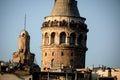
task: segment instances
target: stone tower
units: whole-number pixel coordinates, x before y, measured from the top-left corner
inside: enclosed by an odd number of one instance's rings
[[[56,69],[71,68],[69,69],[84,68],[85,66],[85,59],[87,48],[86,46],[87,34],[88,31],[87,26],[85,23],[85,18],[80,16],[77,6],[77,1],[75,0],[55,0],[54,6],[52,12],[50,16],[46,16],[45,19],[45,23],[44,21],[41,29],[42,31],[42,64],[41,69],[42,71],[46,71],[50,69]]]
[[[22,30],[20,33],[20,34],[18,38],[18,51],[13,53],[13,57],[12,61],[16,63],[20,63],[24,65],[29,65],[33,64],[34,60],[34,56],[36,56],[30,52],[30,38],[29,34],[26,30]]]
[[[30,44],[29,46],[30,41],[30,37],[27,31],[25,30],[23,30],[20,34],[18,40],[18,52],[22,52],[25,56],[24,62],[28,62],[27,61],[30,55]]]
[[[10,65],[12,65],[12,69],[13,71],[11,72],[15,72],[17,75],[21,76],[22,75],[26,75],[31,74],[37,71],[37,72],[40,71],[40,67],[36,64],[34,62],[35,54],[30,52],[30,36],[28,32],[24,29],[24,30],[21,31],[18,38],[18,50],[17,51],[13,53],[13,57],[11,62]],[[11,69],[10,67],[9,69]]]
[[[22,30],[24,31],[21,31],[18,39],[18,50],[24,53],[28,51],[30,51],[30,46],[29,45],[30,41],[30,37],[27,31],[26,30]]]

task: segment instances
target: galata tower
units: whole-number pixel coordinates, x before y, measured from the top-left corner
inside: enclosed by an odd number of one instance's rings
[[[60,69],[67,68],[71,69],[84,68],[85,66],[85,60],[87,48],[86,46],[87,34],[88,31],[87,26],[85,23],[86,18],[80,16],[77,6],[77,1],[75,0],[55,0],[54,2],[54,6],[50,16],[46,16],[45,19],[45,23],[44,21],[41,28],[42,32],[42,47],[41,45],[42,53],[41,70],[43,71],[47,71],[51,69]]]

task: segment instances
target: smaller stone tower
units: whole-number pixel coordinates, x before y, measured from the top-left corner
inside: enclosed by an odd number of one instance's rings
[[[40,67],[36,64],[34,62],[35,54],[30,52],[30,36],[28,32],[24,29],[24,30],[21,31],[18,38],[18,48],[17,52],[14,52],[13,55],[12,61],[13,69],[15,73],[21,75],[21,73],[24,73],[22,75],[26,75],[31,74],[37,71],[40,71]]]
[[[20,33],[18,40],[18,51],[13,53],[13,62],[24,64],[28,64],[29,65],[33,64],[34,60],[34,53],[33,55],[30,51],[30,44],[29,46],[30,42],[30,37],[27,31],[26,30],[22,30]]]

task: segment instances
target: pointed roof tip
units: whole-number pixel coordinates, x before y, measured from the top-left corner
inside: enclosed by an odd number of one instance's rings
[[[20,35],[24,34],[28,36],[29,36],[29,34],[27,30],[26,29],[26,14],[25,12],[24,21],[24,27],[22,31],[21,30]]]
[[[26,14],[25,12],[24,23],[24,30],[26,30]]]
[[[55,0],[55,3],[53,9],[51,13],[52,16],[69,16],[80,17],[79,11],[77,5],[77,1],[75,0]]]

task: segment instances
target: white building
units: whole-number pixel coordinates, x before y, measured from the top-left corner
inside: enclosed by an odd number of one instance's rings
[[[92,80],[94,80],[98,78],[99,77],[110,77],[117,78],[117,80],[120,80],[120,68],[104,68],[106,67],[102,68],[104,67],[101,67],[97,68],[93,68],[92,71]]]

